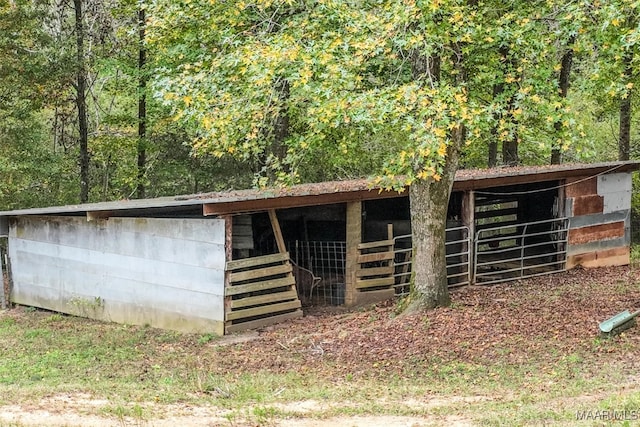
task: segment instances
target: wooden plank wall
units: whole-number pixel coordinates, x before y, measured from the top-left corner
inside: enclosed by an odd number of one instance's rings
[[[565,188],[566,200],[565,211],[570,219],[567,252],[567,269],[572,268],[578,265],[589,267],[624,265],[629,264],[630,242],[631,178],[631,173],[612,173],[593,177],[580,177],[567,179]]]
[[[301,304],[298,297],[290,260],[287,252],[237,260],[227,262],[228,285],[226,289],[226,325],[225,329],[227,333],[260,327],[279,322],[284,320],[302,316]]]
[[[359,243],[357,246],[357,256],[355,262],[355,271],[353,275],[355,279],[354,305],[361,305],[385,300],[393,297],[395,293],[393,286],[395,283],[394,271],[395,273],[394,260],[395,256],[393,234],[393,226],[389,223],[387,233],[387,239],[375,242]]]
[[[14,284],[12,302],[93,318],[131,324],[148,324],[155,327],[193,332],[224,332],[225,223],[221,219],[181,219],[113,218],[90,221],[83,217],[24,217],[12,220],[9,242]]]

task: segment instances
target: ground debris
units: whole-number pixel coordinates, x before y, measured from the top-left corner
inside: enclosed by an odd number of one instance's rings
[[[420,364],[437,360],[451,360],[479,364],[501,357],[510,363],[520,363],[536,352],[553,354],[548,361],[578,352],[590,352],[598,338],[598,323],[625,309],[640,309],[640,272],[628,267],[582,269],[500,285],[467,287],[452,293],[452,306],[421,313],[397,317],[397,303],[391,301],[356,311],[336,313],[333,309],[311,308],[306,316],[259,332],[260,339],[244,343],[234,348],[235,357],[223,359],[224,369],[234,368],[272,370],[278,372],[300,368],[321,370],[324,363],[331,363],[331,369],[351,374],[362,372],[372,367],[381,375],[414,371]],[[640,343],[640,331],[635,327],[620,338]],[[600,346],[598,352],[620,352],[618,347]]]

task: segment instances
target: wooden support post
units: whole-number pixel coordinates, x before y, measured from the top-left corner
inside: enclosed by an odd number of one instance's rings
[[[4,269],[3,264],[4,266],[4,252],[0,246],[0,283],[2,283],[2,286],[0,294],[0,308],[4,311],[7,307],[7,300],[8,296],[6,293]]]
[[[277,218],[276,210],[271,209],[268,212],[275,238],[279,253],[286,253],[287,251],[286,247],[281,230],[279,222]]]
[[[227,290],[230,286],[230,271],[226,271],[228,265],[233,259],[233,216],[228,215],[221,217],[225,222],[225,275],[224,279],[225,293],[224,303],[225,321],[227,321],[227,316],[231,309],[231,305],[232,299],[230,295],[227,295]]]
[[[358,254],[358,246],[362,240],[362,205],[361,201],[347,202],[346,217],[346,243],[345,266],[345,306],[352,306],[357,304],[356,273],[358,266],[357,262]]]
[[[475,240],[475,195],[473,191],[465,191],[463,195],[462,204],[462,210],[461,215],[462,225],[467,227],[469,231],[469,235],[468,238],[470,243],[468,244],[469,262],[469,284],[473,284],[475,279],[474,274],[475,267],[474,262],[475,259],[474,254],[475,248],[474,244]],[[463,250],[468,249],[463,246]]]

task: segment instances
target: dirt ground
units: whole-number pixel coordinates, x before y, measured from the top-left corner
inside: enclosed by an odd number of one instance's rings
[[[0,426],[6,423],[24,426],[106,427],[117,426],[136,426],[173,427],[254,426],[262,424],[243,421],[231,421],[225,417],[225,409],[210,407],[193,407],[185,405],[174,405],[162,408],[173,415],[149,420],[143,420],[125,417],[119,420],[82,414],[93,406],[105,404],[104,402],[87,400],[81,396],[56,396],[55,401],[42,402],[43,407],[49,405],[50,409],[29,410],[16,405],[0,407]],[[303,401],[287,405],[286,409],[300,417],[283,420],[270,420],[264,425],[275,426],[306,427],[327,427],[340,426],[363,427],[381,426],[388,427],[417,427],[438,426],[465,427],[474,425],[471,421],[459,416],[445,416],[432,418],[400,416],[368,416],[334,417],[320,420],[304,418],[305,414],[322,409],[322,405],[315,401]],[[447,402],[438,401],[437,404],[444,404]],[[429,401],[423,403],[429,406]]]
[[[529,358],[544,355],[550,367],[569,354],[593,355],[593,363],[587,365],[596,372],[603,361],[620,363],[628,373],[627,383],[636,385],[640,379],[640,359],[636,356],[640,343],[640,326],[624,333],[623,346],[594,348],[594,337],[598,337],[598,323],[623,310],[640,310],[640,270],[624,267],[592,269],[575,269],[569,272],[489,287],[469,287],[453,292],[451,307],[434,310],[427,315],[397,315],[398,305],[392,302],[354,311],[347,311],[335,308],[308,310],[305,317],[267,328],[212,341],[209,346],[227,346],[234,355],[217,361],[220,372],[284,372],[303,369],[322,375],[376,377],[413,375],[420,360],[450,360],[478,364],[491,364],[497,359],[510,364],[526,363]],[[102,427],[114,425],[157,426],[194,426],[247,425],[240,422],[230,423],[227,410],[212,406],[164,405],[161,412],[170,416],[149,420],[123,419],[117,420],[87,415],[106,402],[81,394],[55,395],[26,407],[18,404],[0,407],[0,425],[39,426],[91,426]],[[295,414],[296,418],[270,421],[268,425],[299,427],[352,426],[472,426],[474,422],[459,415],[435,415],[429,418],[394,416],[359,416],[318,420],[304,416],[326,410],[328,403],[309,400],[289,403],[280,408]],[[423,396],[415,400],[403,400],[400,404],[424,408],[434,408],[495,399],[494,395],[466,397],[449,397]],[[599,357],[598,351],[607,352],[606,357]],[[586,401],[598,396],[583,396]],[[349,402],[335,402],[343,406]]]

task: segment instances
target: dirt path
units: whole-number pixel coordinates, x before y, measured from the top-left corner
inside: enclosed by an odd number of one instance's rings
[[[346,425],[356,427],[382,426],[387,427],[413,427],[444,426],[463,427],[476,425],[469,420],[459,415],[418,417],[402,416],[361,416],[315,419],[314,414],[327,410],[327,405],[313,400],[287,403],[271,407],[291,413],[292,417],[287,419],[269,418],[258,420],[243,416],[226,409],[210,406],[168,405],[148,404],[144,405],[147,413],[166,414],[159,418],[105,417],[93,415],[109,402],[102,400],[92,400],[88,395],[57,395],[28,406],[14,405],[0,406],[0,425],[56,427],[109,427],[113,426],[166,427],[182,426],[188,427],[235,426],[254,426],[259,425],[301,427],[329,427]],[[431,409],[465,401],[471,403],[484,400],[483,396],[471,398],[434,398],[423,401],[393,402],[384,402],[388,404],[418,408]],[[250,414],[252,408],[245,408],[243,412]]]

